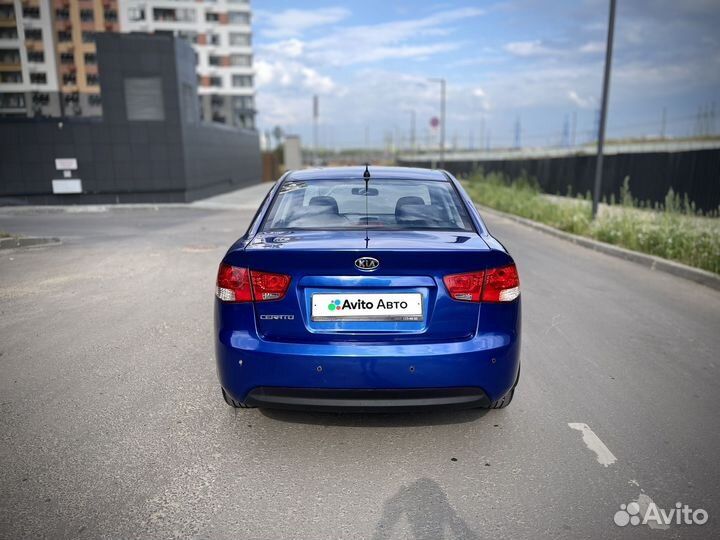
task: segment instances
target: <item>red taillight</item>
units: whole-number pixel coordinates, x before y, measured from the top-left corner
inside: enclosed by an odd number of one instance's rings
[[[443,280],[452,298],[458,300],[474,302],[507,302],[516,299],[519,295],[519,278],[515,264],[508,266],[481,271],[444,276]]]
[[[250,270],[254,299],[256,301],[278,300],[283,298],[290,284],[290,276],[279,274]]]
[[[507,266],[493,269],[488,269],[485,273],[485,281],[483,289],[482,298],[482,302],[506,302],[514,300],[520,295],[519,284],[519,278],[515,264]]]
[[[449,292],[451,297],[457,300],[476,302],[480,301],[484,275],[484,271],[444,276],[443,280]]]
[[[251,270],[222,263],[219,268],[216,286],[216,295],[220,300],[228,302],[243,302],[277,300],[282,299],[286,293],[290,283],[290,276],[285,275]]]
[[[216,295],[220,300],[230,302],[247,302],[252,301],[252,294],[250,280],[249,270],[245,268],[241,268],[222,263],[219,267],[216,286]]]

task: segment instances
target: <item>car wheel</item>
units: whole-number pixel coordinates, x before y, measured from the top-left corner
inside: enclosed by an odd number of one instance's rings
[[[243,403],[235,400],[230,397],[222,387],[221,386],[222,395],[225,402],[230,406],[234,408],[251,408]]]

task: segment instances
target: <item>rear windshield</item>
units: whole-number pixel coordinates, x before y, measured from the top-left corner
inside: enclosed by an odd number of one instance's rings
[[[366,192],[365,181],[361,179],[343,180],[284,181],[263,225],[263,231],[295,229],[321,229],[346,230],[370,228],[400,230],[425,230],[474,231],[465,206],[453,185],[447,181],[371,179]]]

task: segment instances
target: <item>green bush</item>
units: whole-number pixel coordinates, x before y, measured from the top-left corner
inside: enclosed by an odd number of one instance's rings
[[[670,190],[666,197],[664,205],[655,205],[635,200],[630,190],[629,179],[625,180],[618,203],[612,196],[607,211],[601,212],[596,221],[592,222],[590,196],[554,198],[542,194],[536,181],[524,174],[513,180],[498,174],[484,174],[480,172],[472,175],[465,183],[475,203],[546,224],[564,231],[588,237],[634,250],[669,259],[720,274],[720,222],[717,211],[705,216],[696,210],[694,203]]]

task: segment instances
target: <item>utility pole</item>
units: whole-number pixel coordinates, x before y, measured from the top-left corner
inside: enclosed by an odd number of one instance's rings
[[[610,0],[605,64],[600,118],[598,138],[597,155],[593,198],[592,211],[592,220],[596,219],[600,200],[603,166],[603,152],[607,111],[608,103],[612,56],[613,40],[616,5],[616,0]]]
[[[313,95],[313,142],[314,154],[313,165],[317,166],[319,161],[318,150],[318,129],[319,107],[319,100],[318,95]]]
[[[480,137],[480,147],[481,151],[484,148],[485,144],[485,120],[484,116],[481,120]]]
[[[410,127],[409,140],[409,144],[411,151],[415,151],[416,125],[416,111],[413,109],[407,111],[410,115]]]
[[[441,86],[440,119],[440,126],[441,130],[440,135],[440,153],[439,168],[444,169],[444,158],[445,136],[445,129],[446,119],[445,115],[446,101],[446,82],[444,78],[431,78],[430,81],[439,82]]]
[[[667,111],[666,107],[663,107],[662,114],[661,130],[661,134],[660,135],[661,139],[665,139],[666,131],[666,115]]]

